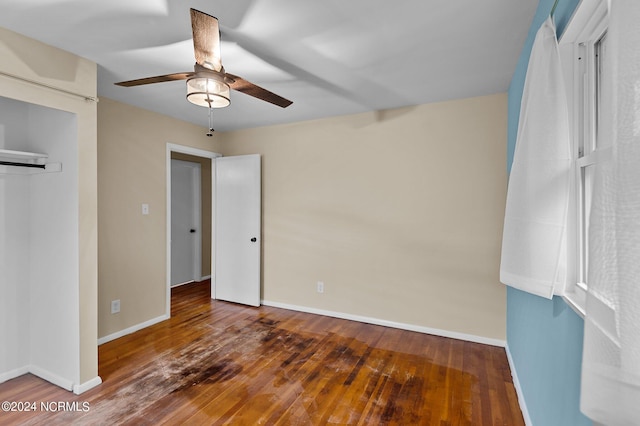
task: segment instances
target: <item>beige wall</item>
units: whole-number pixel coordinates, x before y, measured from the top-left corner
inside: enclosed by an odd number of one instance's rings
[[[205,128],[177,120],[108,99],[101,98],[98,108],[98,152],[99,258],[98,333],[101,338],[164,315],[166,306],[166,148],[168,142],[215,152],[219,151],[216,138],[205,137]],[[110,314],[110,302],[119,298],[121,302],[121,313]],[[150,214],[146,216],[141,215],[141,203],[149,203]]]
[[[78,126],[78,140],[68,142],[78,144],[79,214],[79,307],[80,369],[79,374],[80,384],[97,377],[97,311],[96,307],[97,293],[97,198],[96,103],[75,96],[10,77],[16,76],[42,84],[92,97],[96,96],[97,67],[95,63],[4,29],[0,29],[0,96],[70,112],[76,114]]]
[[[506,178],[505,170],[507,99],[505,94],[385,111],[227,133],[222,135],[222,154],[262,153],[263,183],[263,298],[268,301],[314,308],[503,340],[506,334],[506,291],[498,280],[499,261]],[[316,281],[324,281],[324,295],[316,292]]]
[[[200,164],[201,176],[201,237],[201,276],[209,276],[211,273],[211,260],[212,234],[211,225],[212,213],[211,209],[212,205],[212,174],[211,159],[175,152],[173,152],[170,158],[184,161],[188,161]]]
[[[506,291],[498,281],[499,258],[506,180],[505,162],[507,96],[503,94],[477,98],[219,134],[212,139],[204,136],[202,128],[106,99],[99,103],[99,208],[100,244],[99,336],[105,336],[165,314],[166,142],[181,144],[229,155],[252,153],[262,154],[263,180],[263,298],[268,301],[339,312],[501,340],[505,338]],[[121,298],[121,314],[109,314],[110,300]],[[142,202],[150,203],[151,214],[145,217],[139,213]],[[325,294],[316,293],[316,281],[325,281]]]

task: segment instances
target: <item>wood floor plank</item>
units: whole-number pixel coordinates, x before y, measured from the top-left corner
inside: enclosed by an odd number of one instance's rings
[[[504,349],[418,333],[268,307],[257,308],[211,300],[209,281],[172,288],[172,317],[168,320],[99,346],[99,371],[103,384],[79,396],[56,387],[32,375],[25,375],[0,384],[0,401],[89,403],[89,411],[66,411],[0,412],[0,425],[128,424],[132,425],[217,424],[246,425],[399,424],[434,425],[524,425]]]

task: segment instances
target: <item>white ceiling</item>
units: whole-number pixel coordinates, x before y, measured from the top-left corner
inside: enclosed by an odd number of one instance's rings
[[[0,4],[0,26],[63,49],[94,61],[99,65],[97,94],[207,127],[207,109],[186,102],[184,81],[161,83],[131,88],[115,86],[113,82],[193,70],[194,61],[189,11],[191,7],[218,17],[222,33],[221,58],[226,70],[293,101],[293,106],[283,109],[232,90],[231,106],[214,111],[214,128],[224,131],[491,94],[507,90],[537,5],[536,0],[305,0],[3,0]]]

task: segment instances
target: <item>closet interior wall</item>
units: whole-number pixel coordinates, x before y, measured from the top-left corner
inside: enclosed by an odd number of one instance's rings
[[[31,372],[69,390],[80,381],[79,314],[79,245],[77,116],[72,113],[0,97],[0,150],[13,150],[48,154],[47,163],[62,163],[62,171],[51,173],[36,169],[30,173],[13,166],[0,166],[0,343],[0,382],[24,373]]]

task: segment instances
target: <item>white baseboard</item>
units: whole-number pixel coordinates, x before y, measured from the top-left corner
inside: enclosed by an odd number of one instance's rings
[[[166,314],[135,325],[122,330],[100,338],[98,340],[98,346],[108,342],[124,336],[135,332],[147,327],[151,326],[162,321],[169,319],[171,317]]]
[[[37,366],[32,365],[28,365],[0,374],[0,383],[2,383],[29,373],[60,387],[73,392],[78,395],[102,383],[102,379],[98,376],[82,384],[78,385],[74,384],[70,381]]]
[[[207,275],[194,280],[187,281],[180,283],[170,285],[170,288],[175,288],[186,285],[190,284],[199,283],[206,280],[211,278],[211,275]]]
[[[23,375],[29,373],[29,366],[23,366],[0,374],[0,383],[3,383],[7,381]]]
[[[264,300],[262,300],[262,305],[302,312],[339,318],[377,325],[417,332],[462,340],[494,346],[502,347],[506,347],[506,341],[502,340],[456,332],[409,324],[396,322],[375,318],[319,309]]]
[[[101,384],[102,382],[101,377],[97,376],[92,379],[81,384],[77,385],[73,385],[73,393],[77,395],[79,395]]]
[[[34,375],[51,383],[66,390],[71,391],[74,385],[72,380],[68,380],[46,370],[34,365],[29,365],[29,372]]]
[[[505,348],[513,382],[518,398],[519,405],[524,419],[525,425],[532,426],[533,424],[530,418],[526,404],[521,386],[517,375],[517,371],[512,357],[508,345],[506,345]]]

